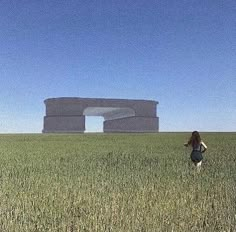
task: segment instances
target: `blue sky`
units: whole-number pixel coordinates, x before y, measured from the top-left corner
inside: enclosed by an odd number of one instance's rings
[[[57,1],[53,0],[10,0],[0,0],[0,133],[40,133],[43,127],[43,117],[45,113],[44,99],[52,97],[79,97],[147,99],[160,101],[156,111],[160,119],[160,131],[190,131],[194,130],[205,131],[236,131],[236,46],[235,42],[236,34],[236,2],[232,0],[184,0],[180,1],[170,0],[118,0],[92,0],[88,1],[76,0]],[[102,121],[98,118],[89,118],[86,124],[88,131],[101,130]]]

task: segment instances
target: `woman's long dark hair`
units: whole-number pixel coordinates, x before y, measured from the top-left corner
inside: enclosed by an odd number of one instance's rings
[[[194,147],[198,146],[201,142],[201,138],[199,132],[198,131],[194,131],[193,130],[192,135],[189,140],[188,143],[190,145],[193,147]]]

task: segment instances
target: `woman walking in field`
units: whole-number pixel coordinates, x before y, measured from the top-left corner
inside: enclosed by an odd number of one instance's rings
[[[207,150],[207,146],[206,145],[201,139],[200,135],[198,131],[194,131],[193,130],[192,135],[187,143],[183,144],[187,147],[190,146],[192,147],[192,151],[190,157],[195,166],[197,167],[198,171],[200,171],[201,163],[202,165],[203,156],[202,154]]]

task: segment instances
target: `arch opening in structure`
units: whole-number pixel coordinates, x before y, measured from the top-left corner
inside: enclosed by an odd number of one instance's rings
[[[88,133],[102,133],[103,131],[104,118],[100,116],[85,116],[85,131],[83,132]]]
[[[117,119],[122,118],[135,116],[135,112],[133,109],[129,108],[108,107],[107,107],[88,107],[84,109],[83,114],[85,117],[85,132],[104,132],[104,121]]]

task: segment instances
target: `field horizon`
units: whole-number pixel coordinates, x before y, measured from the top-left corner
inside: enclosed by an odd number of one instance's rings
[[[114,133],[92,132],[79,134],[54,134],[28,133],[0,134],[0,181],[1,185],[0,196],[0,230],[8,232],[35,231],[125,231],[152,231],[156,232],[171,231],[204,231],[208,232],[223,231],[232,232],[236,230],[236,188],[235,184],[236,178],[235,160],[236,146],[236,132],[201,132],[202,138],[209,148],[204,155],[202,170],[198,173],[189,158],[191,150],[182,145],[190,136],[191,132],[126,133]]]

